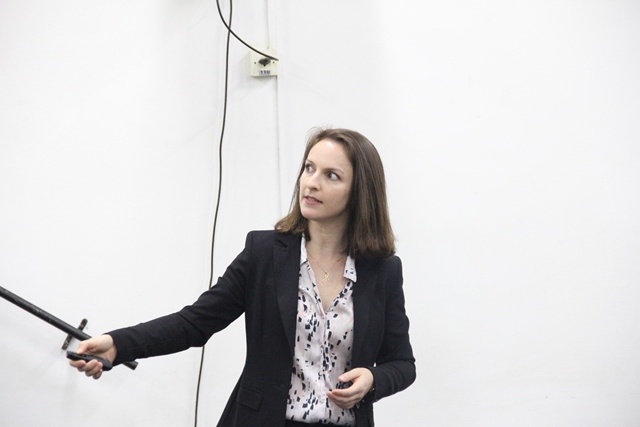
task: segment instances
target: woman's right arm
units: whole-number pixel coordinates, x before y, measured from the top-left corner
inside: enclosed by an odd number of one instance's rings
[[[248,272],[250,268],[251,238],[250,232],[245,243],[245,248],[228,267],[215,286],[203,293],[196,302],[175,313],[130,327],[114,330],[102,336],[83,341],[78,349],[79,353],[88,353],[108,359],[114,366],[137,359],[174,353],[193,347],[203,346],[214,333],[223,329],[241,315],[244,311],[245,299],[244,295]],[[96,361],[87,362],[78,361],[71,364],[88,376],[98,379],[102,374],[102,366]]]

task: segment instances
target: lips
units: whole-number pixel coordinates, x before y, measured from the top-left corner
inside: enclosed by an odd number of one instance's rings
[[[321,201],[311,196],[305,196],[303,197],[306,203],[309,204],[313,205],[322,203]]]

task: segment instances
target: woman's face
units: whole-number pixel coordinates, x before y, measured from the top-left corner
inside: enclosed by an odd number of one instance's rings
[[[304,169],[300,177],[300,206],[302,215],[310,221],[315,221],[328,225],[332,223],[348,222],[348,205],[353,179],[353,167],[342,144],[328,139],[323,139],[313,146],[306,159]]]

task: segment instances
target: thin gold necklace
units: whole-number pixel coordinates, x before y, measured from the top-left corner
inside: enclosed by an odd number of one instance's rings
[[[343,258],[343,255],[339,255],[341,256],[334,262],[329,270],[325,269],[318,261],[315,257],[312,256],[310,252],[307,252],[310,258],[314,260],[317,265],[322,269],[324,274],[324,278],[322,280],[323,283],[327,283],[330,279],[330,270],[334,268],[337,263]]]

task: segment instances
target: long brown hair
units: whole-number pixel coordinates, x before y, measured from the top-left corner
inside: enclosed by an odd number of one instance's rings
[[[312,148],[323,139],[328,139],[343,145],[351,162],[354,173],[350,198],[348,207],[349,211],[348,234],[348,251],[353,257],[384,258],[395,254],[395,239],[389,218],[384,171],[381,159],[375,147],[366,137],[355,131],[344,129],[319,128],[309,136],[292,198],[290,212],[275,225],[276,231],[298,235],[304,234],[305,238],[310,239],[308,231],[308,221],[301,213],[299,196],[300,192],[300,177],[303,173],[306,160]]]

